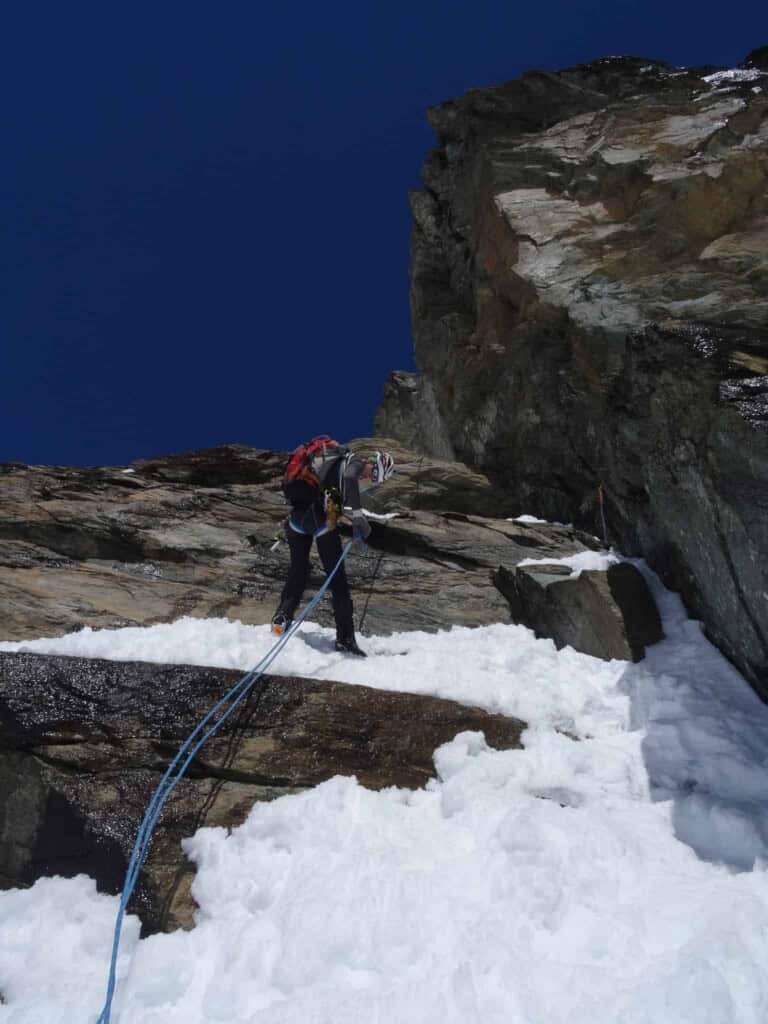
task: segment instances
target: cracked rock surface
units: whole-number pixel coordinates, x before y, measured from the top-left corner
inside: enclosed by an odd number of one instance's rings
[[[102,891],[119,893],[138,826],[151,796],[169,762],[194,725],[241,676],[240,672],[180,665],[169,666],[3,652],[0,657],[0,887],[25,885],[44,875],[90,873]],[[157,826],[131,909],[140,914],[146,931],[191,925],[194,905],[189,891],[194,869],[184,859],[180,841],[203,825],[231,827],[242,823],[255,801],[271,799],[313,786],[337,774],[355,775],[361,784],[376,789],[388,786],[421,787],[433,776],[433,750],[463,730],[482,730],[491,745],[502,750],[519,746],[524,723],[450,701],[317,680],[271,676],[262,678],[244,703],[200,752],[169,800]]]
[[[161,458],[139,460],[130,467],[79,468],[0,464],[0,640],[16,640],[59,635],[87,626],[99,628],[167,622],[186,616],[231,618],[250,624],[268,623],[277,604],[288,564],[287,545],[270,550],[287,510],[279,489],[287,455],[235,445]],[[396,477],[364,499],[375,513],[397,518],[374,520],[368,553],[353,551],[346,562],[359,622],[367,602],[365,630],[375,633],[510,621],[507,602],[493,584],[492,573],[501,565],[513,566],[526,557],[558,558],[598,546],[594,538],[567,527],[506,521],[507,496],[483,475],[455,462],[422,456],[384,437],[350,442],[359,451],[390,448],[398,461]],[[307,597],[325,578],[315,554]],[[330,601],[322,601],[315,616],[322,624],[331,625]]]
[[[477,89],[429,111],[438,142],[423,166],[424,189],[412,195],[411,302],[417,374],[392,374],[375,425],[428,453],[449,453],[488,475],[509,497],[508,508],[596,529],[598,485],[604,484],[609,538],[627,553],[642,554],[685,599],[710,636],[746,675],[764,698],[768,696],[768,140],[768,71],[764,47],[752,51],[741,69],[679,68],[639,57],[609,58],[555,73],[533,71],[495,88]]]

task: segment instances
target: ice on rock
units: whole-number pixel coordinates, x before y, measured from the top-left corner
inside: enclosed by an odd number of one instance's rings
[[[618,564],[620,558],[614,552],[594,551],[589,550],[561,558],[545,559],[523,559],[517,564],[521,567],[542,564],[559,564],[572,568],[571,578],[579,577],[583,570],[606,571],[612,564]]]

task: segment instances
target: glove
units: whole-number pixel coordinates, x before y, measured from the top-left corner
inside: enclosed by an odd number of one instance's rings
[[[352,529],[353,538],[362,548],[366,547],[365,543],[371,532],[371,526],[362,510],[353,510],[352,516],[353,530]]]

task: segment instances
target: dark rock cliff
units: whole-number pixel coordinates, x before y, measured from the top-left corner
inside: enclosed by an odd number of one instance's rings
[[[501,485],[519,510],[595,527],[598,484],[605,484],[608,531],[625,551],[643,554],[682,595],[718,645],[743,670],[761,695],[768,698],[768,77],[764,48],[754,51],[736,75],[713,68],[681,69],[643,58],[612,58],[555,73],[534,71],[496,88],[478,89],[429,111],[439,142],[423,166],[424,189],[412,195],[412,318],[418,375],[392,375],[375,426],[428,453],[453,453]]]

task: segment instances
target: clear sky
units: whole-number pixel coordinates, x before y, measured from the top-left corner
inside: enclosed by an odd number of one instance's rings
[[[420,165],[433,141],[424,109],[473,87],[500,83],[531,68],[557,68],[611,54],[637,54],[684,64],[735,64],[768,39],[768,20],[757,2],[693,0],[551,0],[547,3],[411,0],[269,3],[256,1],[96,3],[24,0],[5,10],[0,56],[2,159],[0,163],[0,353],[2,357],[0,461],[72,464],[122,464],[134,458],[229,442],[287,448],[318,432],[347,437],[368,433],[389,370],[413,368],[408,309],[409,188],[418,187]]]

